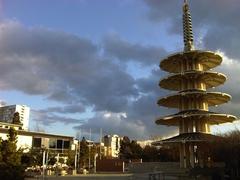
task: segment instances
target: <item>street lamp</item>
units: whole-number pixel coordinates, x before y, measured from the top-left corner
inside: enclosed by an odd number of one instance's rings
[[[96,153],[94,157],[94,173],[96,173],[96,158],[98,157],[98,153]]]

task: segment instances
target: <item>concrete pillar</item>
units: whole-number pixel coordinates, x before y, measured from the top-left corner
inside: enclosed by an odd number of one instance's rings
[[[183,148],[183,144],[181,143],[179,144],[179,148],[180,152],[179,150],[180,156],[180,168],[184,168],[184,157]]]
[[[201,132],[201,126],[200,121],[202,121],[198,119],[196,122],[196,132]]]
[[[208,122],[207,125],[207,133],[208,133],[212,132],[210,130],[210,126]]]
[[[179,147],[180,145],[180,168],[187,168],[188,166],[187,157],[186,144],[184,143],[180,143]]]
[[[194,147],[191,143],[189,146],[189,154],[190,166],[193,168],[195,164],[194,150]]]
[[[193,121],[193,132],[196,132],[196,123],[195,119],[191,120]]]
[[[202,128],[202,131],[200,131],[204,133],[207,132],[206,125],[206,121],[204,119],[201,124]]]
[[[190,164],[190,157],[189,144],[183,144],[185,145],[186,159],[185,157],[186,161],[186,164],[185,168],[187,168],[191,167]]]
[[[188,132],[193,132],[193,121],[190,119],[189,118],[188,125]]]
[[[181,120],[180,122],[179,120],[179,134],[182,134],[183,132],[183,121],[185,120]]]
[[[188,121],[186,120],[184,120],[184,126],[183,130],[184,128],[184,133],[187,133],[188,131]]]
[[[185,143],[182,144],[183,148],[183,167],[186,168],[187,168],[187,158],[186,145]]]

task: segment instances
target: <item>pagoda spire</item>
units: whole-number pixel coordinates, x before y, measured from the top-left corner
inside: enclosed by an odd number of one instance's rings
[[[194,43],[192,27],[191,14],[190,15],[189,5],[187,0],[184,0],[183,9],[183,29],[184,45],[184,50],[185,52],[188,51],[194,50]]]

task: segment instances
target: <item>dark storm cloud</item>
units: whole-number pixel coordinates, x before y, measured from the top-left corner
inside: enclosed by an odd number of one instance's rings
[[[98,46],[89,40],[61,32],[57,32],[44,29],[28,29],[21,25],[15,22],[5,22],[0,25],[0,59],[0,88],[4,90],[12,89],[16,89],[27,94],[40,95],[44,95],[53,100],[60,101],[64,103],[77,103],[81,102],[98,110],[109,110],[119,112],[127,103],[129,97],[137,96],[137,92],[134,86],[134,79],[116,64],[107,58],[103,58],[98,55],[99,51]]]
[[[176,131],[175,128],[170,127],[156,126],[154,122],[154,117],[153,115],[149,116],[145,115],[141,117],[139,116],[138,115],[139,119],[126,116],[124,113],[115,113],[103,112],[98,112],[93,118],[87,119],[89,120],[81,125],[74,126],[75,131],[76,130],[87,130],[92,129],[92,133],[97,134],[99,134],[99,130],[102,129],[105,135],[106,134],[117,134],[121,136],[127,136],[131,138],[132,139],[145,139],[150,137],[154,137],[162,135],[171,134]]]
[[[32,116],[33,116],[32,120],[33,120],[39,124],[41,124],[45,126],[50,126],[56,123],[62,123],[66,125],[73,124],[77,124],[85,122],[81,119],[72,118],[68,117],[60,116],[53,114],[40,111],[36,110],[31,110]]]
[[[156,118],[164,115],[174,113],[174,110],[159,107],[156,102],[159,96],[164,96],[162,95],[167,94],[161,90],[158,86],[158,82],[161,76],[162,76],[162,72],[158,69],[154,69],[150,76],[136,80],[136,84],[140,96],[134,100],[128,103],[126,107],[126,111],[118,113],[106,112],[100,112],[96,114],[93,118],[91,118],[85,123],[74,127],[74,129],[79,130],[87,129],[91,128],[93,133],[98,134],[101,127],[105,133],[115,133],[121,135],[127,135],[131,138],[135,139],[136,137],[142,139],[159,136],[160,135],[169,135],[177,131],[174,127],[161,126],[157,126],[155,123]]]
[[[124,48],[129,47],[128,54],[124,55],[125,60],[124,64],[133,61],[146,61],[142,64],[148,63],[153,64],[156,57],[156,63],[165,52],[160,48],[144,46],[140,44],[135,44],[119,39],[114,39],[123,45],[117,50],[116,46],[114,53],[110,52],[105,46],[100,46],[91,42],[90,40],[61,32],[57,32],[45,29],[34,28],[30,29],[25,27],[19,23],[10,21],[1,23],[0,27],[0,76],[0,88],[3,90],[16,90],[33,95],[41,95],[55,101],[60,102],[63,106],[49,107],[45,109],[32,111],[32,119],[40,124],[51,125],[55,123],[74,124],[78,127],[86,128],[91,127],[104,127],[110,133],[119,133],[135,137],[146,137],[154,132],[158,135],[154,122],[157,111],[155,107],[152,115],[153,110],[147,110],[145,104],[152,107],[156,105],[154,100],[156,92],[154,87],[154,95],[150,98],[146,97],[148,93],[153,93],[151,89],[153,85],[149,87],[148,79],[137,81],[129,74],[120,61],[118,63],[109,56],[120,59],[118,52],[122,52]],[[81,113],[90,107],[95,114],[92,118],[88,119],[69,118],[64,114]],[[108,56],[101,55],[99,47],[105,47],[104,51]],[[112,113],[108,119],[105,115],[105,112]],[[139,60],[141,50],[143,58]],[[139,101],[140,105],[135,108]],[[157,88],[157,82],[154,83]],[[104,43],[106,46],[106,38]],[[151,130],[155,127],[155,131]]]
[[[240,62],[236,60],[232,59],[230,59],[226,56],[223,54],[222,53],[223,58],[223,62],[221,66],[219,66],[216,70],[219,72],[223,72],[227,77],[227,81],[222,85],[216,88],[215,91],[219,91],[227,93],[231,95],[232,97],[231,101],[226,104],[219,106],[216,108],[215,109],[225,113],[231,113],[239,118],[240,118],[240,112],[239,114],[240,104],[240,95],[239,97],[240,88],[239,84],[240,84],[239,74],[240,66]]]
[[[215,50],[220,49],[225,52],[227,56],[240,59],[239,46],[240,36],[238,32],[240,31],[239,17],[240,15],[240,4],[238,0],[210,0],[212,1],[204,0],[200,1],[190,1],[190,6],[192,17],[193,25],[193,29],[195,33],[196,38],[203,35],[198,34],[203,27],[206,31],[203,41],[205,48]],[[148,16],[151,20],[158,22],[162,22],[169,21],[169,32],[174,33],[182,34],[182,22],[181,18],[182,14],[182,5],[183,1],[176,0],[168,1],[149,0],[145,0],[146,5],[149,7]]]
[[[166,55],[166,51],[162,48],[148,45],[144,45],[135,43],[130,43],[130,42],[123,39],[117,35],[109,35],[104,38],[103,44],[104,50],[106,54],[121,61],[122,62],[134,61],[140,63],[140,64],[149,66],[157,64],[160,58]]]
[[[127,135],[130,137],[141,137],[145,135],[146,133],[146,129],[145,124],[144,124],[140,121],[131,121],[126,117],[124,113],[117,113],[103,112],[99,112],[92,118],[88,119],[88,121],[82,125],[78,126],[73,127],[77,130],[80,129],[87,129],[91,128],[93,132],[98,133],[101,127],[102,128],[103,128],[104,133],[109,134],[117,134],[122,136]]]
[[[240,88],[235,86],[238,84],[239,75],[238,48],[233,48],[238,46],[239,36],[237,33],[239,30],[237,26],[239,14],[239,3],[233,0],[229,2],[221,0],[208,1],[204,0],[202,1],[191,1],[191,8],[193,19],[193,26],[195,35],[197,40],[202,39],[203,46],[208,49],[216,50],[219,49],[227,54],[224,57],[224,62],[221,67],[216,70],[225,73],[230,77],[224,86],[220,86],[217,90],[229,93],[233,96],[232,102],[216,108],[216,112],[232,113],[238,116],[238,111],[240,102],[238,93]],[[84,128],[95,128],[98,133],[100,128],[107,127],[108,132],[115,132],[119,134],[125,133],[132,137],[136,136],[142,138],[156,135],[169,134],[176,132],[175,127],[156,126],[154,121],[157,117],[169,114],[176,113],[177,110],[158,107],[155,101],[160,97],[170,93],[159,89],[158,84],[159,80],[168,74],[162,72],[158,69],[153,69],[150,76],[139,79],[135,81],[139,96],[127,104],[126,116],[122,116],[121,113],[112,113],[106,117],[107,112],[98,113],[86,123],[80,126],[76,126],[75,129]],[[118,36],[106,36],[103,43],[104,52],[109,56],[122,62],[135,61],[145,65],[158,64],[158,58],[165,56],[166,52],[161,48],[155,47],[148,47],[141,45],[128,42]],[[146,0],[145,2],[149,7],[149,18],[154,21],[165,23],[168,27],[169,35],[176,34],[182,34],[182,1],[171,1]],[[234,64],[227,64],[230,62],[228,57],[235,57]],[[229,39],[225,40],[227,34]],[[233,18],[233,22],[228,21]]]
[[[148,94],[150,93],[155,94],[163,93],[162,88],[160,92],[160,87],[158,85],[159,81],[168,74],[162,71],[161,71],[159,67],[154,67],[151,72],[151,73],[148,77],[140,78],[137,81],[138,88],[141,93]]]
[[[48,113],[80,113],[85,112],[85,107],[83,105],[79,104],[76,104],[72,105],[62,106],[50,107],[45,109],[39,110],[39,112]]]

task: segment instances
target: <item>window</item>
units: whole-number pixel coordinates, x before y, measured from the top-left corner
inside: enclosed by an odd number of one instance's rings
[[[63,140],[57,140],[57,149],[62,149],[63,147]]]
[[[57,144],[56,139],[50,139],[49,142],[49,148],[56,148],[57,146]]]
[[[66,149],[69,149],[70,145],[70,141],[64,141],[64,147],[62,148]]]
[[[33,138],[33,147],[40,148],[41,146],[41,138]]]

